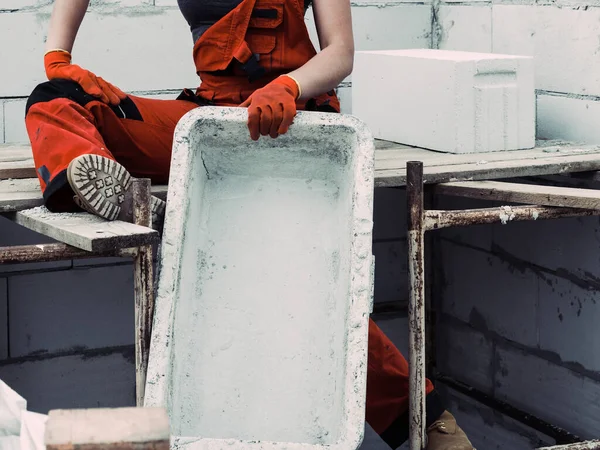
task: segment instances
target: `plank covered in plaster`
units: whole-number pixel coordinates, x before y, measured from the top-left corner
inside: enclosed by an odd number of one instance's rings
[[[539,142],[535,149],[485,153],[463,154],[450,154],[403,146],[396,146],[391,143],[379,144],[375,164],[377,186],[402,186],[406,184],[406,161],[422,161],[424,166],[424,181],[429,184],[455,181],[482,180],[557,174],[568,172],[582,172],[600,170],[600,145],[580,145],[564,143],[549,143]]]
[[[42,205],[43,201],[38,179],[28,178],[30,179],[0,179],[0,212],[11,212],[36,207]]]
[[[117,248],[127,248],[136,247],[153,243],[158,237],[158,233],[152,229],[121,221],[107,221],[99,217],[85,212],[77,213],[50,213],[44,206],[31,209],[7,214],[7,216],[18,224],[64,243],[84,250],[98,252],[111,250]]]
[[[500,201],[514,203],[532,204],[550,206],[568,207],[590,209],[600,209],[600,194],[599,190],[552,186],[544,186],[493,181],[464,181],[438,184],[435,191],[441,194]]]
[[[43,198],[38,180],[33,178],[15,179],[0,179],[0,213],[19,211],[43,205]],[[153,195],[165,200],[167,193],[167,185],[157,185],[151,187]]]
[[[406,162],[411,161],[422,161],[424,165],[424,179],[426,183],[440,183],[454,181],[494,179],[558,174],[569,172],[583,172],[600,170],[600,145],[589,145],[568,143],[557,141],[539,141],[534,149],[499,152],[467,154],[452,154],[427,150],[386,141],[376,140],[375,165],[375,185],[379,187],[405,186],[406,182]],[[31,154],[28,146],[12,146],[0,145],[0,155],[4,154],[6,148],[11,148],[13,158],[20,157],[21,162],[4,162],[0,158],[0,179],[6,178],[4,170],[19,170],[23,177],[36,177],[32,159],[26,160],[25,156]],[[153,194],[163,198],[166,194],[166,186],[155,186],[153,190]]]
[[[66,410],[54,410],[49,412],[45,435],[45,443],[48,450],[97,449],[116,449],[126,447],[137,449],[167,450],[169,446],[169,421],[166,411],[162,408],[101,408]]]

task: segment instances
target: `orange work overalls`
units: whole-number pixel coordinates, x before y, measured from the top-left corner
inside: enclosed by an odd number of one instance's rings
[[[78,84],[69,80],[54,80],[40,84],[33,91],[26,105],[26,125],[32,147],[35,164],[47,207],[54,211],[76,210],[66,176],[66,170],[70,161],[81,154],[96,154],[119,161],[133,176],[151,178],[154,183],[167,183],[174,129],[180,118],[188,111],[200,105],[238,106],[255,90],[265,85],[276,77],[300,67],[316,54],[305,25],[303,0],[246,0],[207,30],[195,44],[193,54],[197,71],[202,81],[197,91],[184,90],[177,100],[157,100],[130,96],[115,107],[104,104],[84,92]],[[371,320],[369,334],[366,420],[394,449],[408,437],[408,365],[401,353]],[[308,101],[298,102],[298,109],[339,112],[339,102],[334,92],[328,92]],[[428,381],[428,422],[432,423],[443,411],[432,385]]]

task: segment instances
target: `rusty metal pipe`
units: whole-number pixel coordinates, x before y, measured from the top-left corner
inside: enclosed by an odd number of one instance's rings
[[[432,230],[456,226],[463,226],[479,224],[501,223],[505,224],[512,221],[525,221],[587,216],[600,215],[600,210],[594,210],[574,208],[527,205],[521,206],[503,206],[491,208],[485,208],[465,210],[427,210],[424,214],[424,222],[425,230]]]
[[[134,259],[134,285],[135,307],[135,349],[136,371],[136,403],[138,407],[143,406],[151,333],[152,321],[154,310],[154,288],[153,265],[153,253],[152,246],[142,246]],[[132,188],[133,196],[133,212],[135,224],[151,228],[152,223],[151,200],[151,184],[149,179],[134,179]]]
[[[424,242],[423,171],[423,162],[408,161],[407,166],[407,190],[408,228],[409,308],[408,318],[409,322],[409,444],[411,450],[423,450],[426,442],[425,427],[425,297]]]
[[[87,258],[101,255],[96,254],[67,245],[63,243],[54,243],[50,244],[26,245],[19,246],[0,247],[0,264],[28,263],[29,262],[46,262],[70,259]],[[102,257],[106,254],[101,254]]]
[[[51,243],[49,244],[40,244],[0,247],[0,264],[14,264],[34,262],[48,262],[72,259],[103,257],[134,257],[137,253],[137,249],[115,249],[114,251],[100,252],[90,252],[62,243]]]

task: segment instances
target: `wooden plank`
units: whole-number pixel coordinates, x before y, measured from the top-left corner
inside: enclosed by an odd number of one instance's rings
[[[511,203],[521,203],[548,206],[567,207],[600,210],[600,191],[596,190],[564,187],[511,183],[492,181],[466,181],[464,182],[454,182],[439,184],[435,188],[436,193],[440,194],[506,202]]]
[[[509,178],[517,176],[549,175],[568,172],[579,172],[600,170],[600,146],[569,143],[561,141],[538,141],[535,149],[471,154],[449,154],[375,139],[375,178],[376,186],[404,186],[406,182],[406,161],[422,161],[424,165],[424,183],[436,183],[452,181]],[[4,160],[0,156],[0,179],[9,177],[8,173],[16,173],[19,178],[36,177],[30,148],[26,146],[0,146],[0,155],[4,155]],[[166,191],[162,190],[156,195],[164,196]]]
[[[0,145],[0,179],[13,178],[32,178],[37,176],[35,171],[31,148],[26,145]]]
[[[452,154],[427,150],[420,148],[397,145],[386,150],[376,151],[375,158],[377,162],[376,166],[381,170],[401,168],[405,166],[405,162],[411,159],[422,160],[434,166],[473,164],[484,165],[500,161],[519,159],[524,160],[546,158],[559,158],[594,153],[600,153],[600,145],[581,145],[565,143],[558,141],[540,141],[536,147],[531,149],[482,153],[462,154]]]
[[[68,259],[72,259],[115,256],[120,257],[135,257],[136,249],[130,249],[135,253],[125,250],[118,250],[106,252],[93,253],[73,247],[63,243],[51,243],[49,244],[42,244],[15,246],[0,247],[0,264],[11,264],[31,262],[41,262],[60,261]]]
[[[43,198],[37,178],[27,178],[25,179],[12,179],[4,180],[0,179],[0,213],[19,211],[43,205]],[[167,197],[167,185],[152,186],[152,193],[163,200]]]
[[[429,184],[468,180],[484,180],[558,174],[569,172],[584,172],[600,170],[600,152],[594,153],[556,157],[505,160],[491,163],[480,163],[474,162],[455,165],[433,166],[424,161],[424,183]],[[406,182],[406,168],[378,170],[376,165],[375,178],[375,185],[381,187],[404,186]]]
[[[6,214],[6,216],[15,222],[25,227],[77,248],[94,252],[112,251],[116,249],[137,247],[154,243],[158,238],[158,232],[146,227],[119,221],[107,221],[99,217],[85,212],[77,213],[50,213],[44,206],[31,209]]]
[[[11,179],[7,180],[0,180],[0,212],[9,212],[32,208],[43,204],[39,183],[37,179]]]
[[[94,409],[54,410],[49,412],[45,430],[44,443],[47,450],[169,450],[170,430],[168,415],[163,408],[96,408]]]

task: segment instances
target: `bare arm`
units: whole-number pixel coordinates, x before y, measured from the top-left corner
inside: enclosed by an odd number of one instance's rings
[[[89,4],[89,0],[55,0],[50,22],[46,46],[46,51],[54,49],[62,49],[71,52],[78,31],[87,10]]]
[[[298,81],[302,89],[301,99],[306,99],[314,97],[337,87],[341,81],[351,73],[353,68],[354,48],[350,0],[313,0],[313,10],[321,51],[304,65],[289,74]]]

